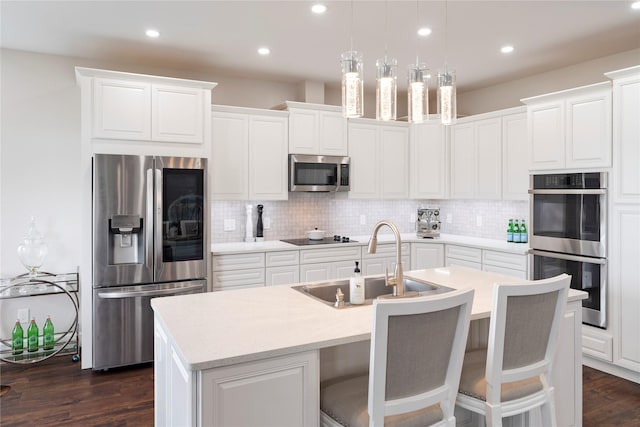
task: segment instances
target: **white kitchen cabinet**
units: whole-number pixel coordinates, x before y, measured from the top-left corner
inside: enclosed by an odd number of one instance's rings
[[[482,270],[482,250],[478,248],[456,245],[445,244],[445,266],[460,266],[467,267],[479,270]]]
[[[638,66],[606,74],[609,78],[613,79],[613,166],[611,188],[611,193],[614,203],[640,203],[640,151],[640,87],[640,66]]]
[[[84,68],[77,67],[77,75],[93,77],[92,120],[92,138],[203,144],[209,139],[205,134],[210,126],[208,108],[211,98],[210,90],[217,84],[159,77]]]
[[[234,289],[265,286],[265,252],[250,252],[248,253],[214,255],[212,258],[212,272],[213,290],[215,291],[233,288]]]
[[[524,279],[528,279],[528,260],[527,255],[487,250],[482,249],[482,270],[485,271],[493,272]]]
[[[502,120],[498,117],[479,120],[464,121],[462,118],[451,130],[450,144],[451,148],[450,193],[451,198],[464,199],[500,199],[502,184]]]
[[[447,197],[447,187],[449,170],[448,165],[447,135],[446,126],[434,120],[435,121],[411,125],[409,143],[410,147],[410,162],[409,166],[410,174],[410,199],[443,199]]]
[[[360,246],[348,245],[341,246],[340,245],[329,248],[313,249],[304,249],[300,250],[300,282],[330,280],[341,278],[347,278],[351,276],[355,268],[355,261],[361,262]]]
[[[445,265],[444,258],[444,245],[440,243],[415,243],[411,243],[411,265],[412,269],[422,269],[442,267]]]
[[[529,177],[528,164],[527,115],[525,111],[521,113],[509,114],[502,116],[502,151],[503,155],[502,164],[502,200],[528,200]]]
[[[347,120],[342,116],[341,107],[328,105],[296,102],[288,102],[276,108],[286,109],[289,111],[289,140],[288,149],[291,154],[329,155],[340,156],[348,155],[347,140]]]
[[[349,155],[351,159],[351,189],[348,194],[348,198],[355,198],[368,199],[372,198],[403,199],[409,198],[409,134],[407,125],[402,123],[382,123],[369,119],[351,119],[349,123]]]
[[[378,243],[375,255],[368,253],[367,245],[362,247],[362,263],[361,270],[363,275],[371,275],[384,274],[387,270],[391,275],[395,271],[397,255],[395,243]],[[410,243],[402,243],[401,248],[403,271],[409,271],[411,268]]]
[[[286,113],[278,111],[250,109],[215,105],[212,109],[212,134],[211,181],[212,195],[215,200],[284,200],[288,199],[287,162],[288,127]]]
[[[268,286],[286,284],[294,284],[300,282],[299,267],[299,251],[288,251],[266,252],[266,268],[265,272],[266,276],[266,280],[265,284]]]
[[[571,169],[597,167],[611,167],[612,138],[611,133],[611,86],[610,81],[582,87],[524,99],[521,101],[527,104],[529,153],[529,170]]]
[[[586,325],[582,325],[582,352],[586,355],[608,362],[612,362],[613,358],[613,339],[611,333],[608,331]]]

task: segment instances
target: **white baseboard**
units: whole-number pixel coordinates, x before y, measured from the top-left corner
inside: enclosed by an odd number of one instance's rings
[[[604,361],[593,358],[583,353],[583,365],[590,367],[615,376],[640,384],[640,373],[632,371],[628,369],[620,367]]]

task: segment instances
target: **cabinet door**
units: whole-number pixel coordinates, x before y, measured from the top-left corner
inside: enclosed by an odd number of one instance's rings
[[[283,117],[261,116],[249,116],[249,200],[288,200],[288,184],[287,179],[288,165],[287,161],[288,129],[287,119]]]
[[[528,170],[529,161],[528,157],[527,132],[527,117],[526,113],[507,115],[502,118],[502,144],[503,160],[502,165],[503,169],[502,174],[502,198],[505,200],[528,200],[529,175]]]
[[[476,147],[476,156],[477,184],[475,196],[481,199],[501,199],[502,187],[502,139],[501,118],[482,120],[474,123],[475,128],[474,135],[474,139]]]
[[[411,269],[420,269],[435,268],[444,266],[444,249],[442,244],[420,243],[411,243]]]
[[[445,127],[439,123],[425,123],[412,125],[410,131],[410,198],[415,199],[441,199],[446,197],[446,185],[448,172],[446,150],[446,134]]]
[[[214,427],[241,426],[317,426],[319,421],[319,357],[317,351],[296,354],[202,371],[199,373],[201,386],[198,406],[200,414],[198,425]]]
[[[352,276],[355,268],[355,261],[358,260],[359,262],[359,258],[354,260],[333,262],[331,265],[330,279],[341,279],[348,278]]]
[[[258,269],[248,269],[224,271],[215,271],[212,273],[213,283],[213,289],[217,291],[231,288],[236,289],[256,287],[260,287],[265,286],[265,268],[260,268]]]
[[[475,197],[476,181],[476,147],[474,143],[474,130],[473,123],[457,124],[452,127],[450,144],[451,154],[451,177],[450,181],[451,189],[450,198],[467,199]]]
[[[614,161],[613,172],[614,179],[613,184],[613,192],[614,202],[640,202],[640,154],[640,120],[637,119],[640,115],[640,74],[638,76],[614,81],[613,132],[614,145],[613,150]]]
[[[289,113],[289,153],[294,154],[318,154],[318,111],[299,109],[292,109]]]
[[[319,111],[319,142],[318,153],[324,155],[346,156],[348,154],[347,141],[347,121],[340,112]]]
[[[407,199],[409,192],[409,147],[408,128],[404,127],[388,126],[382,125],[380,130],[379,143],[380,150],[379,155],[380,160],[379,167],[381,197],[388,199]]]
[[[565,150],[564,113],[563,100],[552,102],[528,106],[528,120],[529,160],[530,162],[529,169],[534,170],[559,169],[564,168],[565,164]]]
[[[315,264],[301,264],[299,268],[300,268],[300,281],[303,282],[321,281],[330,280],[332,277],[331,263],[319,263]]]
[[[384,274],[387,266],[386,257],[374,257],[370,258],[363,258],[362,263],[362,268],[361,268],[363,276],[371,275]]]
[[[298,264],[294,266],[270,267],[266,268],[266,286],[278,285],[287,284],[294,284],[300,282],[299,268]]]
[[[612,214],[613,230],[611,256],[611,293],[613,297],[612,324],[614,332],[614,346],[613,351],[614,363],[640,373],[640,311],[637,306],[640,299],[640,242],[640,205],[615,205]]]
[[[204,143],[204,121],[203,112],[206,111],[204,103],[204,90],[197,88],[152,85],[152,105],[151,138],[155,141],[166,141],[188,143]]]
[[[362,198],[366,199],[379,198],[378,182],[380,174],[378,165],[377,146],[377,126],[365,124],[353,124],[349,123],[349,136],[348,141],[351,160],[350,174],[351,180],[351,188],[348,194],[348,198]]]
[[[611,122],[611,93],[609,88],[607,90],[577,97],[573,97],[566,100],[567,125],[566,144],[566,167],[570,168],[591,167],[611,167],[611,137],[612,133]]]
[[[248,115],[222,112],[214,112],[212,116],[212,152],[209,171],[211,179],[212,197],[216,200],[248,200],[248,195],[248,124]]]
[[[122,80],[95,78],[93,85],[93,138],[100,138],[130,140],[151,140],[151,85],[147,83],[134,82]]]

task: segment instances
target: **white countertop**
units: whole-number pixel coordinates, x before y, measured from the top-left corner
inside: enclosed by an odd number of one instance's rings
[[[299,246],[277,240],[271,240],[260,242],[249,242],[215,243],[211,245],[211,252],[215,255],[240,253],[251,252],[260,252],[309,249],[328,248],[336,246],[353,245],[362,246],[367,245],[370,235],[350,236],[350,238],[357,242],[316,245]],[[457,244],[474,247],[518,254],[526,254],[529,248],[529,244],[511,243],[501,240],[489,239],[441,233],[439,238],[428,238],[428,239],[417,237],[415,233],[401,233],[401,239],[403,243],[421,242],[426,243],[434,243]],[[392,233],[378,234],[378,242],[394,242],[395,240]]]
[[[191,371],[218,367],[370,339],[372,306],[368,305],[354,308],[336,309],[300,293],[287,285],[244,289],[152,299],[151,303],[156,317],[176,345],[185,364]],[[460,267],[408,271],[404,275],[456,289],[474,288],[475,293],[471,319],[487,318],[491,312],[492,289],[494,283],[518,283],[527,281],[507,276]],[[584,299],[587,293],[570,289],[569,301]]]

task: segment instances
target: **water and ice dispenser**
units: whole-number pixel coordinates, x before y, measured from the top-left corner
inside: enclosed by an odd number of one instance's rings
[[[141,263],[144,257],[143,219],[138,215],[112,215],[109,219],[109,264],[124,264]]]

